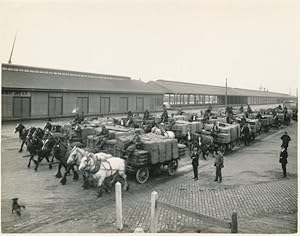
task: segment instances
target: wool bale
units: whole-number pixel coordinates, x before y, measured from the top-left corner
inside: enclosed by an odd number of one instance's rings
[[[230,141],[230,134],[220,133],[218,134],[217,135],[216,140],[217,142],[227,144],[225,143],[230,143],[231,139]]]
[[[185,121],[186,119],[187,118],[183,115],[175,115],[173,118],[176,120],[174,121],[181,120]]]
[[[219,127],[220,134],[221,133],[230,134],[230,132],[231,128],[229,127]]]
[[[203,127],[203,123],[198,121],[197,121],[192,122],[196,125],[196,133],[200,133]]]
[[[85,127],[81,129],[81,135],[82,141],[85,145],[87,141],[87,137],[90,135],[94,135],[95,133],[95,129],[90,127]]]
[[[178,159],[179,155],[178,145],[178,141],[175,139],[171,139],[172,149],[172,159]]]
[[[168,140],[165,144],[165,148],[166,158],[167,161],[172,159],[172,140]]]
[[[196,133],[197,131],[197,124],[194,122],[189,122],[188,125],[189,129],[192,133]]]
[[[159,159],[160,164],[161,163],[166,161],[166,155],[165,146],[165,142],[160,142],[158,143],[158,147],[159,157],[158,155]]]

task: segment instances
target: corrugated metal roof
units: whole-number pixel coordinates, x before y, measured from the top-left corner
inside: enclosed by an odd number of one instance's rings
[[[174,81],[162,80],[158,80],[156,81],[152,81],[147,83],[154,85],[152,86],[160,87],[166,92],[164,93],[184,94],[188,94],[221,95],[225,95],[225,87],[219,86],[208,85],[191,83],[180,82]],[[289,97],[289,95],[280,93],[262,91],[256,90],[252,90],[228,87],[227,90],[227,94],[233,96],[253,96],[276,97]]]
[[[40,72],[20,71],[7,70],[3,68],[8,66],[2,64],[2,88],[12,88],[40,90],[54,90],[77,91],[102,92],[125,93],[132,93],[155,94],[163,94],[162,89],[157,89],[151,85],[139,80],[132,80],[128,77],[124,77],[124,79],[118,75],[116,80],[116,78],[102,79],[96,75],[103,76],[99,74],[90,74],[96,77],[85,77],[83,72],[81,77],[74,74],[78,72],[68,73],[71,71],[63,71],[67,73],[57,74],[57,69],[52,71],[48,69],[49,73],[46,71]],[[52,73],[54,71],[56,74]]]

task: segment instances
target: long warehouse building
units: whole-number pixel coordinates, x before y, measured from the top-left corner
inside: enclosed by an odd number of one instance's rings
[[[225,105],[225,87],[163,80],[152,81],[147,83],[139,80],[134,80],[129,77],[112,75],[89,73],[64,70],[43,68],[11,64],[2,64],[2,121],[8,120],[69,117],[72,116],[72,111],[77,108],[86,115],[107,115],[122,114],[126,113],[130,110],[135,113],[140,113],[147,109],[151,112],[161,111],[164,103],[170,104],[171,107],[182,106],[193,106],[198,107],[212,105]],[[249,104],[273,104],[280,103],[284,100],[293,98],[286,94],[235,88],[228,88],[227,93],[227,102],[232,105]]]
[[[202,84],[189,83],[165,80],[156,80],[156,81],[147,82],[154,86],[158,89],[162,89],[165,93],[164,98],[164,103],[170,105],[170,107],[183,107],[187,106],[191,107],[195,106],[212,105],[225,105],[225,98],[226,88],[221,86],[206,85]],[[235,88],[227,87],[227,104],[232,106],[236,105],[247,104],[253,105],[270,104],[278,104],[290,99],[294,100],[296,98],[286,94],[264,91]]]

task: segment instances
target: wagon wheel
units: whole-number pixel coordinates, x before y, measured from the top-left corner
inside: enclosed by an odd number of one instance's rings
[[[168,174],[171,176],[173,176],[175,173],[178,167],[178,160],[173,160],[169,162],[168,165]]]
[[[142,167],[138,169],[136,173],[136,179],[138,183],[142,184],[146,183],[149,178],[150,172],[149,173],[149,169],[150,168]]]

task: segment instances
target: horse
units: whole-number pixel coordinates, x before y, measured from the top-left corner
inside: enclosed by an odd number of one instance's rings
[[[21,146],[19,150],[19,152],[22,152],[24,144],[25,144],[26,138],[28,134],[28,132],[29,130],[25,128],[26,127],[22,124],[20,123],[16,125],[15,129],[15,133],[19,132],[17,133],[19,133],[19,138],[21,141]]]
[[[70,154],[67,160],[68,169],[64,175],[61,181],[62,184],[64,185],[66,182],[66,177],[69,169],[74,165],[79,167],[81,161],[84,156],[90,153],[91,154],[92,149],[87,148],[83,149],[82,149],[78,147],[74,146],[70,153]],[[83,171],[82,173],[84,181],[84,183],[82,187],[85,189],[89,187],[89,173]],[[96,153],[95,155],[98,160],[105,160],[112,157],[112,155],[101,152],[100,153]]]
[[[30,168],[31,161],[34,161],[36,165],[38,161],[34,160],[34,156],[39,155],[43,144],[42,140],[36,137],[31,137],[33,138],[28,139],[26,144],[27,146],[27,150],[29,151],[30,155],[29,161],[27,167]]]
[[[51,135],[52,136],[48,137],[44,140],[43,141],[43,145],[39,153],[37,162],[36,163],[35,171],[37,171],[40,163],[45,157],[47,161],[47,162],[51,164],[49,164],[49,169],[52,169],[52,167],[51,163],[53,163],[54,157],[53,155],[52,159],[50,163],[49,158],[51,154],[51,152],[54,146],[55,145],[59,142],[58,141],[55,137]]]
[[[55,175],[57,178],[61,178],[62,177],[61,172],[61,168],[63,167],[65,168],[65,172],[64,177],[61,181],[61,184],[65,184],[67,172],[68,174],[71,169],[73,172],[73,179],[74,181],[78,180],[79,177],[77,171],[76,172],[73,166],[71,166],[68,170],[67,160],[72,150],[70,146],[60,141],[53,146],[53,152],[55,159],[57,159],[59,162],[57,174]]]
[[[118,157],[114,157],[108,158],[109,159],[103,161],[99,161],[96,156],[97,155],[90,155],[88,154],[83,157],[79,166],[79,170],[81,171],[85,171],[89,172],[93,175],[94,179],[98,181],[97,185],[98,191],[97,197],[101,197],[102,195],[102,189],[106,187],[104,185],[103,187],[104,180],[107,178],[112,177],[112,180],[110,181],[110,185],[114,183],[117,177],[120,176],[122,177],[124,181],[124,185],[123,190],[128,190],[128,186],[127,177],[125,171],[126,170],[125,165],[125,160]]]

